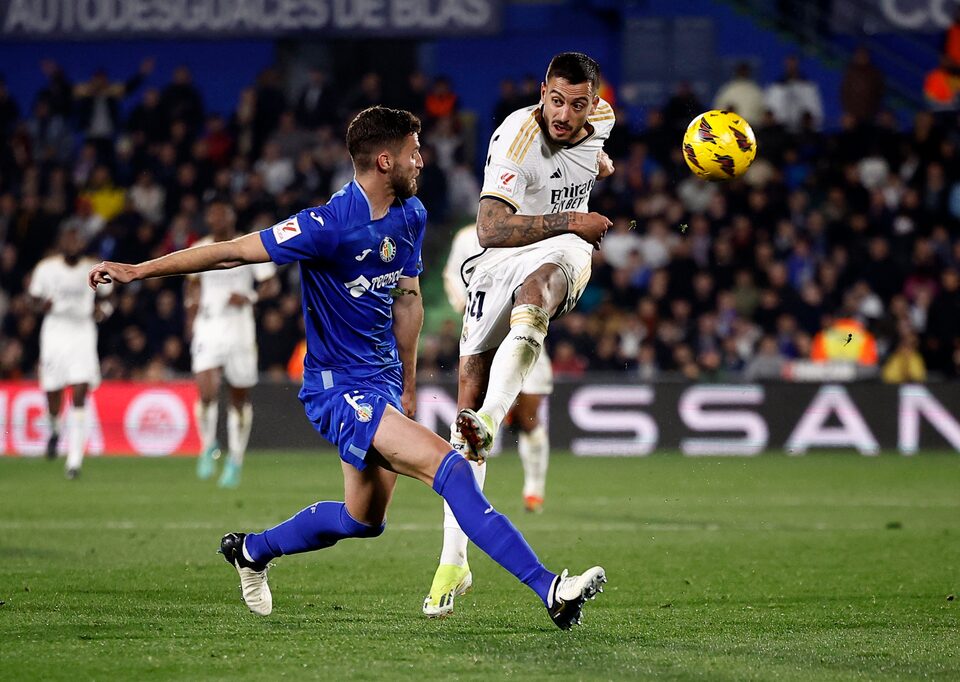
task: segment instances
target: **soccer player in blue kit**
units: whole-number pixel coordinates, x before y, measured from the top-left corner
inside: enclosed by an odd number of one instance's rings
[[[349,125],[346,138],[356,176],[324,205],[304,210],[270,228],[230,240],[187,249],[136,265],[102,262],[89,271],[90,286],[199,272],[261,262],[300,263],[307,349],[300,399],[313,426],[338,449],[344,478],[345,500],[314,503],[278,525],[259,533],[229,533],[222,538],[220,550],[239,573],[243,598],[250,611],[265,616],[272,612],[272,596],[267,580],[268,563],[278,557],[326,548],[345,538],[372,538],[382,534],[398,473],[429,484],[449,505],[465,534],[494,560],[537,593],[555,624],[564,630],[579,622],[585,601],[594,597],[606,581],[604,570],[597,565],[579,575],[555,574],[546,569],[512,523],[484,497],[465,458],[435,433],[411,419],[415,408],[416,349],[423,316],[419,279],[426,210],[415,196],[422,160],[419,151],[420,119],[405,111],[374,106],[359,113]]]

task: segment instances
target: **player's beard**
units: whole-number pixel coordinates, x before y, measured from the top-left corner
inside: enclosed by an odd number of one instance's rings
[[[401,200],[405,200],[412,197],[416,194],[418,189],[416,176],[410,177],[406,177],[396,174],[391,177],[391,187],[396,197]]]

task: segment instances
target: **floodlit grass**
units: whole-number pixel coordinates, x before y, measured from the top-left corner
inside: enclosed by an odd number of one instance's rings
[[[240,603],[235,572],[215,552],[223,531],[263,529],[318,499],[342,498],[339,464],[332,455],[265,452],[250,456],[241,490],[226,492],[194,479],[191,459],[89,459],[80,481],[64,481],[61,463],[0,457],[0,679],[378,679],[708,679],[713,680],[960,679],[960,599],[948,600],[960,591],[960,456],[949,454],[866,458],[850,454],[703,459],[664,455],[635,459],[583,459],[557,453],[552,459],[546,512],[535,517],[521,512],[519,463],[509,454],[490,461],[487,494],[519,527],[549,567],[576,571],[598,562],[606,567],[610,581],[605,593],[585,608],[584,626],[567,633],[556,630],[533,594],[472,547],[475,590],[458,601],[456,615],[443,621],[426,621],[419,610],[440,550],[441,506],[433,492],[414,481],[401,480],[383,537],[349,541],[314,554],[281,558],[271,573],[275,605],[273,616],[258,619]]]

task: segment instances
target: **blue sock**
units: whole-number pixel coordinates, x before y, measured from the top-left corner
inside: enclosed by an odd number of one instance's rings
[[[345,503],[326,501],[316,503],[304,509],[289,519],[261,533],[247,533],[244,543],[245,554],[256,564],[267,564],[271,559],[287,554],[295,554],[330,547],[341,539],[355,537],[377,537],[385,530],[385,523],[375,527],[356,521],[347,511]]]
[[[505,516],[494,510],[479,488],[467,460],[456,451],[451,451],[441,463],[434,477],[433,489],[446,500],[461,528],[470,540],[499,564],[536,592],[544,603],[548,604],[548,594],[556,576],[545,568],[520,533]]]

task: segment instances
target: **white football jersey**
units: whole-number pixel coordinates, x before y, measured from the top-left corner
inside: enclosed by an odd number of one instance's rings
[[[610,104],[601,99],[595,112],[588,119],[586,137],[571,145],[559,145],[550,141],[539,124],[540,106],[536,105],[519,110],[509,115],[493,134],[488,150],[481,198],[495,198],[512,206],[520,215],[542,215],[570,211],[588,213],[589,197],[599,169],[598,156],[615,123],[615,114]],[[565,241],[577,247],[592,250],[592,246],[575,235],[563,235],[552,239]],[[485,261],[496,256],[496,252],[504,249],[488,249],[484,256]],[[513,253],[529,247],[509,248]]]
[[[236,293],[246,296],[252,301],[256,300],[256,284],[268,280],[276,274],[276,265],[270,262],[239,266],[228,269],[203,272],[190,276],[200,281],[200,298],[197,318],[229,317],[239,315],[253,315],[249,306],[232,306],[228,305],[231,294]],[[197,245],[213,243],[211,236],[197,241]]]
[[[82,257],[73,265],[69,265],[61,254],[42,259],[36,266],[32,276],[29,288],[29,294],[34,297],[52,302],[52,306],[45,316],[64,320],[93,321],[96,296],[108,294],[113,285],[101,285],[96,292],[89,286],[87,277],[89,270],[97,263],[92,258]]]

